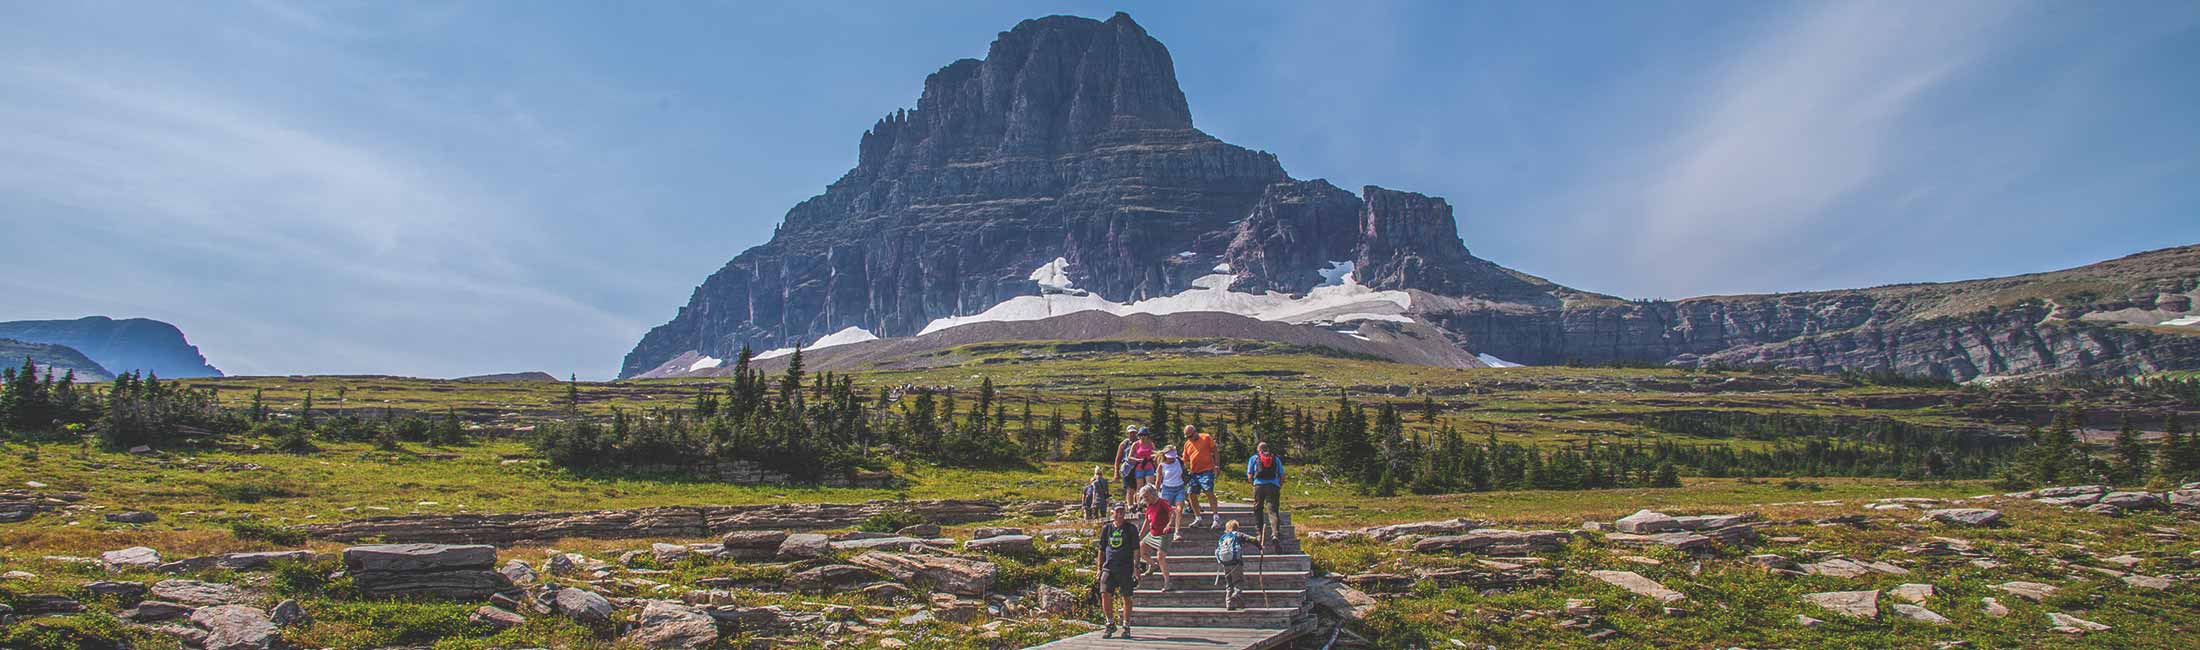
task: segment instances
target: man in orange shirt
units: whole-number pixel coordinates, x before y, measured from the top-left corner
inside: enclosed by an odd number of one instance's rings
[[[1217,443],[1211,435],[1197,430],[1195,426],[1187,425],[1184,429],[1183,458],[1187,480],[1187,488],[1191,519],[1187,526],[1198,526],[1200,519],[1199,495],[1205,494],[1207,502],[1207,510],[1215,517],[1207,524],[1211,529],[1220,525],[1219,507],[1215,487],[1215,474],[1219,465]]]

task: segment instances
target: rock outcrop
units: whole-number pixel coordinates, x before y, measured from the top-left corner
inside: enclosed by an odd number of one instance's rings
[[[367,596],[427,596],[478,599],[510,588],[511,584],[504,574],[494,570],[496,547],[485,545],[459,546],[415,543],[354,546],[343,551],[345,569],[352,575],[355,587]]]
[[[340,541],[375,539],[392,542],[489,544],[506,546],[521,542],[577,538],[616,539],[709,537],[737,531],[850,528],[875,515],[890,510],[916,513],[933,522],[956,525],[1002,517],[1002,505],[991,501],[929,500],[925,501],[876,501],[856,504],[808,503],[691,507],[683,506],[597,511],[387,516],[303,527],[311,537]],[[744,541],[740,553],[757,552]]]
[[[166,322],[141,318],[115,319],[102,316],[90,316],[73,320],[35,320],[0,322],[0,339],[61,345],[79,351],[104,370],[114,373],[141,371],[167,378],[221,377],[221,371],[210,365],[197,348],[188,342],[180,329]]]

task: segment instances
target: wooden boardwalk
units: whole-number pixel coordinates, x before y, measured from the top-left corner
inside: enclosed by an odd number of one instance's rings
[[[1102,632],[1093,632],[1036,646],[1029,650],[1184,650],[1189,649],[1212,650],[1263,650],[1282,647],[1294,635],[1290,630],[1271,629],[1160,627],[1150,628],[1134,628],[1134,636],[1130,638],[1101,638]]]

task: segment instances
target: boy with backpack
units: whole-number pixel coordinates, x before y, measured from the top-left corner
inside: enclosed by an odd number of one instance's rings
[[[1219,537],[1215,551],[1218,564],[1221,568],[1224,591],[1224,609],[1234,610],[1243,608],[1240,600],[1243,589],[1243,548],[1246,542],[1259,543],[1254,539],[1238,531],[1239,521],[1231,520],[1226,523]]]
[[[1083,511],[1086,519],[1098,519],[1105,515],[1109,500],[1108,483],[1101,467],[1095,466],[1092,473],[1092,478],[1084,488],[1083,497]]]

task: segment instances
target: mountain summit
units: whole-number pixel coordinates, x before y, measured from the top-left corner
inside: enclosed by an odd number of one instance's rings
[[[1884,371],[1949,378],[2064,370],[2117,374],[2200,365],[2200,336],[2177,322],[2200,296],[2200,251],[2175,249],[2073,271],[2087,285],[2041,285],[2037,277],[1851,291],[1640,302],[1577,291],[1474,257],[1460,238],[1451,206],[1441,198],[1369,186],[1356,195],[1324,181],[1292,179],[1273,155],[1225,143],[1195,128],[1168,50],[1124,13],[1102,21],[1062,15],[1028,20],[997,36],[984,59],[955,61],[927,78],[916,107],[886,115],[860,138],[856,166],[818,196],[794,206],[769,241],[741,253],[704,281],[671,321],[649,331],[623,361],[622,378],[647,373],[676,359],[703,368],[749,344],[762,351],[820,341],[904,337],[970,322],[1037,319],[1083,310],[1154,314],[1207,310],[1334,328],[1398,322],[1431,327],[1463,350],[1520,363],[1768,364],[1818,371]]]

